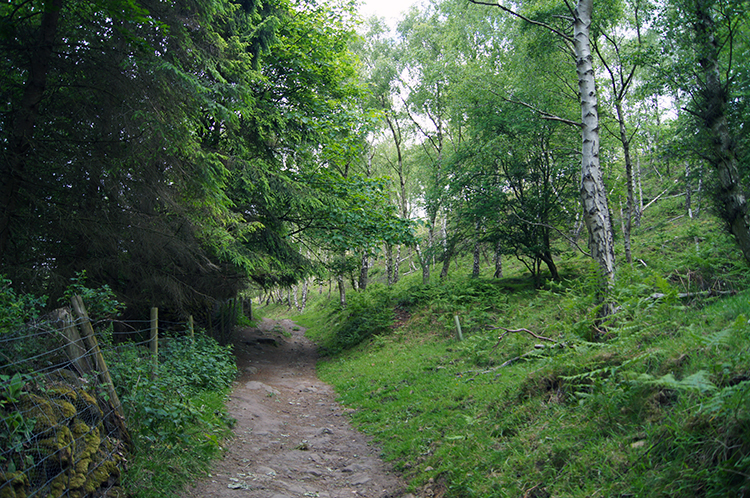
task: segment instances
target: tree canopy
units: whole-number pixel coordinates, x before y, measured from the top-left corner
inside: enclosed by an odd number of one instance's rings
[[[711,165],[715,205],[749,261],[750,224],[746,198],[749,172],[746,152],[747,6],[741,1],[604,2],[499,4],[465,0],[433,0],[406,13],[393,33],[381,19],[362,22],[349,2],[233,1],[163,3],[149,0],[13,0],[0,6],[1,77],[0,256],[2,271],[21,291],[60,297],[68,282],[84,269],[92,284],[106,284],[132,309],[158,305],[182,314],[235,295],[252,285],[265,289],[291,286],[316,274],[352,272],[350,260],[366,269],[368,258],[387,253],[389,281],[398,280],[401,248],[412,248],[428,284],[431,266],[473,252],[476,270],[482,249],[523,259],[534,277],[559,278],[556,260],[566,247],[577,246],[583,226],[588,227],[589,253],[601,277],[602,303],[616,273],[614,251],[620,218],[627,262],[633,260],[630,247],[631,217],[638,223],[649,204],[640,187],[641,164],[665,155],[667,143],[688,163]],[[689,194],[695,173],[680,178]],[[621,217],[613,203],[625,201]]]

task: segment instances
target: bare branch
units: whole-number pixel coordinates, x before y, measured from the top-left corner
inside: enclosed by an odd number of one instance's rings
[[[499,345],[502,340],[510,333],[518,333],[523,332],[527,333],[533,337],[537,339],[546,341],[551,342],[556,344],[560,344],[559,342],[553,339],[541,336],[525,328],[515,329],[510,329],[497,326],[499,327],[492,327],[488,330],[502,330],[505,332],[500,335],[496,344],[492,349],[493,352]],[[508,361],[513,362],[527,355],[524,355]],[[504,364],[500,366],[506,366]]]
[[[571,238],[566,234],[557,228],[551,225],[529,221],[521,217],[516,213],[514,211],[513,215],[523,222],[530,225],[539,226],[551,229],[555,231],[573,245],[584,255],[588,257],[594,257],[591,253],[586,251],[581,248],[575,240]]]
[[[541,110],[525,102],[515,100],[502,96],[490,89],[489,91],[503,100],[507,102],[519,105],[526,107],[540,115],[542,119],[561,122],[566,124],[580,128],[583,126],[583,123],[571,120],[554,115]]]
[[[554,33],[572,43],[573,38],[548,24],[530,19],[519,13],[502,5],[499,0],[495,3],[489,2],[485,2],[474,0],[468,0],[472,3],[479,5],[492,6],[497,7],[506,12],[533,25],[542,27]]]

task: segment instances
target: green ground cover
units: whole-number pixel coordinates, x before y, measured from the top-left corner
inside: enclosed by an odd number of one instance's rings
[[[354,409],[353,422],[376,439],[385,457],[404,473],[415,489],[431,479],[442,484],[450,497],[524,496],[610,497],[615,496],[742,496],[750,490],[750,294],[747,271],[732,243],[711,220],[682,220],[644,228],[635,237],[634,252],[640,260],[631,266],[621,265],[613,295],[619,310],[609,322],[598,325],[593,294],[595,282],[589,261],[570,252],[561,257],[564,281],[535,288],[519,266],[509,266],[506,279],[470,279],[457,272],[447,281],[424,286],[412,275],[391,289],[375,283],[365,293],[351,293],[346,310],[322,298],[296,318],[325,352],[317,370],[322,379],[334,385],[343,403]],[[457,340],[454,316],[461,318],[464,340]]]

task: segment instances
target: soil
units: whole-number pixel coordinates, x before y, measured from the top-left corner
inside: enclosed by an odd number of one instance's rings
[[[379,450],[371,444],[367,437],[353,429],[348,422],[350,412],[336,403],[336,396],[332,387],[318,380],[315,370],[317,355],[315,345],[304,336],[304,330],[289,320],[276,321],[264,319],[258,328],[246,328],[237,334],[235,350],[241,374],[230,397],[228,412],[237,421],[224,458],[216,463],[208,478],[196,484],[183,498],[223,497],[240,498],[285,498],[304,497],[337,498],[367,497],[378,498],[415,498],[405,491],[405,482],[379,458]]]

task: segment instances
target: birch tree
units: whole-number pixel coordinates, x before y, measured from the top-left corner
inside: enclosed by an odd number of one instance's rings
[[[581,121],[564,120],[580,128],[582,141],[581,158],[580,193],[585,223],[589,234],[589,246],[592,256],[598,265],[600,276],[598,294],[602,304],[600,315],[604,318],[613,312],[607,296],[614,282],[615,268],[614,238],[606,190],[604,184],[599,154],[600,140],[600,129],[597,94],[591,38],[594,9],[593,0],[579,0],[574,5],[566,3],[570,16],[566,19],[572,26],[572,36],[567,30],[527,16],[500,3],[485,2],[478,0],[469,0],[473,4],[494,6],[528,23],[551,31],[572,47],[578,84],[578,93],[581,112]]]

